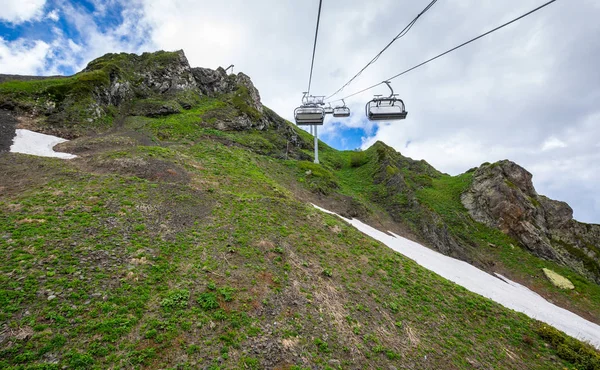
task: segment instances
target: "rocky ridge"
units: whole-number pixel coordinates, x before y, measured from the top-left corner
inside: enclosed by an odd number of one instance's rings
[[[600,283],[600,251],[597,247],[600,243],[600,225],[580,223],[573,219],[573,210],[567,203],[550,199],[537,193],[532,182],[532,174],[513,162],[506,160],[491,164],[484,164],[473,173],[473,180],[468,190],[462,194],[461,201],[473,219],[499,230],[515,239],[537,256],[567,265]]]
[[[219,129],[245,130],[251,128],[262,130],[279,123],[269,113],[265,116],[259,93],[248,76],[242,73],[228,75],[224,69],[191,68],[183,50],[173,52],[162,52],[137,54],[107,54],[89,63],[85,69],[73,76],[65,77],[42,78],[38,89],[31,94],[25,96],[19,89],[18,81],[29,80],[33,78],[17,78],[11,75],[0,75],[0,81],[9,81],[17,86],[3,89],[0,93],[0,108],[11,111],[17,116],[25,116],[45,122],[49,125],[39,125],[38,130],[56,134],[59,127],[69,128],[69,136],[73,135],[73,127],[79,128],[80,135],[91,129],[96,131],[121,116],[136,115],[155,117],[175,114],[192,107],[201,96],[216,97],[231,95],[231,102],[241,112],[234,117],[221,118],[218,123]]]

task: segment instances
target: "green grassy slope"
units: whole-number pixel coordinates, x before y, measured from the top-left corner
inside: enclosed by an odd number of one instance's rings
[[[208,139],[195,144],[168,148],[136,146],[100,155],[116,168],[131,162],[152,164],[146,179],[125,173],[96,173],[97,157],[69,162],[16,155],[0,156],[2,168],[11,167],[10,178],[32,179],[24,193],[9,193],[1,197],[0,247],[4,256],[1,273],[2,298],[1,319],[6,328],[2,351],[2,368],[25,368],[43,364],[47,368],[165,367],[256,368],[302,368],[310,366],[371,368],[412,363],[420,368],[468,368],[475,364],[497,368],[550,368],[569,365],[559,360],[536,332],[542,330],[534,321],[496,305],[436,276],[332,217],[325,215],[298,201],[268,175],[275,168],[285,171],[286,164]],[[34,165],[44,176],[44,182],[28,171]],[[186,179],[176,175],[183,169],[190,177]]]

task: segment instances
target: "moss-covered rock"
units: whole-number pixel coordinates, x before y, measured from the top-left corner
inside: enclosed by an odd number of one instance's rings
[[[575,287],[571,281],[557,273],[549,269],[545,268],[542,269],[545,275],[548,279],[550,281],[557,287],[561,289],[570,290],[576,289],[575,288]]]

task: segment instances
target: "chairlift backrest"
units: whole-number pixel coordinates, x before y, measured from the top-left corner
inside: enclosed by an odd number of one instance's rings
[[[315,96],[311,95],[309,96],[305,96],[303,100],[304,104],[307,105],[322,105],[326,104],[324,102],[325,96]]]

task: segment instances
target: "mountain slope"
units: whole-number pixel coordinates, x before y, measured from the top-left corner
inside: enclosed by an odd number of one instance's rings
[[[9,109],[21,126],[76,139],[57,147],[80,156],[72,162],[5,153],[0,155],[0,194],[1,304],[0,364],[6,368],[104,368],[108,367],[161,368],[446,368],[598,368],[600,361],[596,351],[554,330],[448,282],[330,216],[321,213],[305,203],[309,200],[424,242],[451,255],[482,264],[486,258],[510,267],[497,250],[514,240],[470,218],[459,198],[472,183],[472,173],[454,178],[440,173],[423,161],[411,161],[380,142],[365,152],[339,152],[321,143],[323,166],[310,163],[311,138],[260,104],[258,92],[245,75],[190,68],[181,52],[136,55],[112,54],[93,62],[79,75],[56,79],[0,83],[0,105]],[[581,302],[573,301],[581,311],[593,306],[595,284],[582,276],[576,282]],[[538,263],[547,263],[517,247],[516,252]],[[501,247],[482,246],[483,237]]]

